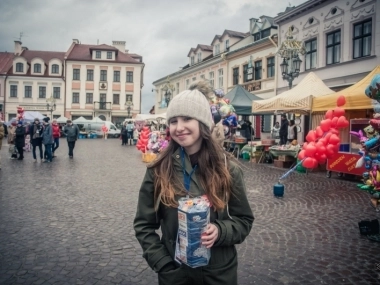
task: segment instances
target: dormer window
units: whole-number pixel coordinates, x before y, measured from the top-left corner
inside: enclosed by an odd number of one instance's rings
[[[96,51],[96,58],[101,58],[101,52],[100,51]]]
[[[112,52],[107,52],[107,59],[112,59]]]
[[[266,30],[262,30],[261,33],[261,38],[265,38],[270,36],[270,29],[264,29]]]
[[[261,39],[260,34],[260,32],[253,34],[254,40],[255,41],[257,41]]]
[[[54,74],[59,74],[59,65],[55,64],[53,64],[52,67],[51,73]]]
[[[218,55],[220,52],[220,44],[216,44],[218,45],[215,45],[215,55]]]
[[[202,55],[200,51],[197,55],[198,55],[198,62],[201,62],[202,58]]]
[[[23,65],[24,67],[23,63],[16,63],[16,72],[23,72]]]
[[[191,58],[191,65],[194,65],[194,56],[191,56],[190,60]]]
[[[229,40],[228,38],[225,42],[225,50],[228,51],[229,49]]]
[[[34,64],[34,73],[41,73],[41,64]]]

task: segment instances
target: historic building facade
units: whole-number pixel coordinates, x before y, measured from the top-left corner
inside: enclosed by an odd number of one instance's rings
[[[7,120],[7,119],[4,112],[5,112],[6,85],[5,84],[7,77],[8,70],[9,70],[13,63],[13,53],[7,52],[0,52],[0,120]]]

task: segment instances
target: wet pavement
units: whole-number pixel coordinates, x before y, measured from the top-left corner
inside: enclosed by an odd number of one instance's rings
[[[10,160],[6,145],[1,149],[0,194],[0,284],[157,284],[156,274],[148,267],[142,256],[142,251],[134,236],[133,221],[139,188],[146,166],[141,160],[141,155],[133,146],[121,146],[119,139],[85,139],[77,141],[73,159],[68,158],[66,141],[62,140],[53,163],[34,163],[30,152],[23,161]],[[270,166],[244,163],[243,167],[247,188],[247,193],[256,219],[251,233],[244,243],[237,246],[239,257],[239,284],[380,284],[380,243],[370,241],[359,234],[358,222],[365,219],[380,219],[380,212],[376,212],[370,205],[368,195],[355,187],[355,182],[340,179],[335,175],[329,179],[322,173],[299,174],[294,172],[285,182],[285,195],[283,199],[274,198],[272,188],[284,171]]]

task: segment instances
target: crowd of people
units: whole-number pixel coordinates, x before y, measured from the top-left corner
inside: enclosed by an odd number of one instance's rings
[[[24,125],[22,119],[11,123],[9,127],[7,127],[7,140],[9,147],[10,159],[24,160],[24,152],[32,152],[34,162],[40,161],[46,163],[52,162],[56,156],[55,153],[59,146],[59,139],[61,135],[61,128],[54,118],[50,124],[50,117],[44,117],[41,124],[39,119],[35,118],[33,123],[31,124]],[[75,146],[75,142],[78,138],[79,130],[77,126],[73,124],[71,120],[68,120],[62,131],[66,136],[69,148],[69,157],[73,159],[73,151]],[[0,122],[0,140],[5,136],[5,125]],[[37,154],[37,148],[38,150],[38,157]]]
[[[282,113],[281,118],[281,126],[279,122],[275,122],[275,123],[271,131],[272,135],[272,138],[277,139],[279,139],[279,144],[282,145],[293,142],[295,140],[297,140],[297,127],[294,120],[288,120],[286,115]]]

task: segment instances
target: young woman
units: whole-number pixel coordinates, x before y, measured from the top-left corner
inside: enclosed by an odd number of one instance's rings
[[[297,140],[297,130],[294,119],[289,121],[288,132],[288,142],[290,142],[290,143],[295,140]]]
[[[149,166],[140,189],[136,216],[134,222],[135,234],[143,249],[143,255],[150,267],[158,273],[159,284],[224,284],[232,285],[237,284],[237,253],[234,245],[243,242],[250,232],[254,218],[246,194],[242,171],[230,156],[226,155],[219,144],[212,138],[211,131],[213,124],[209,104],[206,96],[213,90],[204,82],[200,82],[172,98],[167,110],[167,119],[169,127],[171,140],[158,159]],[[206,194],[212,205],[210,209],[210,222],[201,238],[202,244],[211,250],[211,257],[207,266],[192,268],[184,264],[175,261],[175,250],[178,227],[178,199],[186,196],[195,197]],[[161,226],[162,239],[156,232]]]

